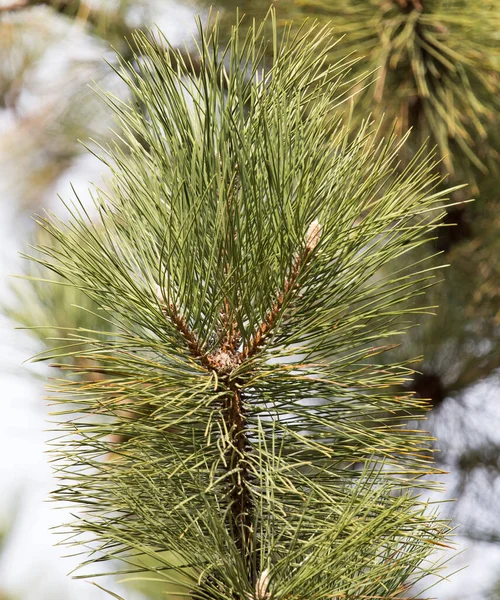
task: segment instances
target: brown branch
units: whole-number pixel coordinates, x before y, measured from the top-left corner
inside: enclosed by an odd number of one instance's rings
[[[183,316],[178,313],[174,306],[170,311],[167,311],[172,321],[185,340],[190,351],[195,357],[199,358],[202,363],[205,363],[203,350],[199,343],[196,335],[188,326]]]
[[[156,295],[162,306],[162,310],[185,340],[188,348],[193,357],[197,358],[205,368],[213,368],[209,357],[204,351],[202,346],[199,341],[195,332],[190,329],[184,318],[179,312],[176,306],[172,303],[167,305],[164,301],[162,291],[160,287],[156,285]]]
[[[306,265],[310,257],[311,253],[318,243],[321,235],[321,225],[315,220],[310,226],[306,235],[305,245],[302,251],[297,254],[292,265],[290,275],[285,280],[282,288],[278,293],[272,307],[268,312],[261,323],[253,334],[250,343],[243,350],[241,354],[241,360],[247,359],[255,355],[260,348],[264,345],[267,336],[274,327],[284,305],[288,295],[296,288],[298,279],[301,272]]]
[[[299,274],[307,258],[307,254],[304,253],[297,256],[292,266],[291,273],[289,277],[285,279],[283,287],[279,292],[273,305],[253,334],[250,343],[242,350],[242,360],[248,359],[255,355],[260,348],[265,344],[266,337],[273,328],[282,309],[288,294],[295,288]]]
[[[0,12],[13,12],[36,6],[47,6],[53,9],[55,12],[74,17],[85,16],[85,21],[89,21],[93,26],[95,20],[101,13],[92,8],[80,0],[16,0],[8,4],[0,6]]]
[[[231,473],[231,486],[229,494],[231,505],[231,517],[230,528],[233,532],[235,542],[241,553],[244,560],[247,564],[251,581],[253,582],[252,539],[252,525],[253,503],[251,491],[249,486],[250,476],[247,459],[248,447],[248,441],[246,433],[246,426],[245,409],[242,394],[236,382],[229,382],[230,391],[227,396],[224,406],[224,410],[226,426],[229,433],[229,441],[226,453],[228,468]]]
[[[91,28],[92,32],[100,37],[117,45],[120,44],[124,56],[131,58],[129,49],[137,50],[133,34],[141,29],[128,25],[125,15],[118,10],[112,11],[95,7],[82,0],[15,0],[10,3],[0,7],[0,13],[16,12],[33,8],[39,6],[46,6],[56,13],[77,21]]]
[[[93,33],[115,45],[120,45],[120,51],[124,58],[131,59],[134,52],[141,55],[143,50],[136,42],[135,34],[145,29],[141,27],[129,26],[125,15],[119,10],[112,11],[96,7],[82,0],[14,0],[8,4],[0,5],[0,13],[16,12],[38,6],[47,6],[55,12],[68,18],[76,20],[89,27]],[[158,52],[163,60],[166,51],[171,59],[171,65],[174,70],[179,67],[189,73],[199,75],[202,71],[203,67],[201,58],[183,48],[173,50],[158,46]]]
[[[393,2],[403,9],[403,11],[407,13],[415,10],[419,12],[423,12],[423,7],[422,0],[393,0]]]

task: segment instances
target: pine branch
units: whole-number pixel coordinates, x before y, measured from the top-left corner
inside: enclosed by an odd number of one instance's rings
[[[358,2],[354,0],[344,0],[334,3],[324,0],[307,0],[291,2],[275,6],[282,21],[292,19],[319,18],[322,23],[335,23],[339,36],[344,36],[328,57],[328,61],[334,62],[351,53],[364,59],[353,65],[353,76],[361,77],[366,72],[373,71],[373,85],[367,85],[368,77],[359,81],[350,118],[353,127],[362,124],[368,113],[386,117],[379,133],[385,135],[394,126],[401,135],[411,131],[409,143],[402,148],[402,160],[406,162],[426,139],[431,147],[436,146],[441,158],[440,171],[449,175],[451,181],[470,184],[472,196],[482,191],[484,201],[488,201],[498,173],[500,140],[497,134],[500,91],[500,49],[496,38],[500,25],[500,5],[494,0],[391,0],[380,2]],[[249,0],[246,4],[243,0],[238,3],[239,10],[258,16],[265,13],[268,4]],[[237,5],[231,0],[221,0],[222,4],[234,9]]]
[[[223,411],[228,438],[226,454],[227,469],[231,476],[229,499],[232,518],[230,528],[234,533],[236,543],[241,552],[249,573],[253,573],[251,580],[253,585],[256,575],[253,568],[253,550],[255,543],[253,528],[253,502],[250,486],[250,477],[247,453],[249,449],[248,435],[245,417],[245,402],[241,387],[243,383],[240,379],[231,379],[230,374],[239,366],[254,356],[264,344],[266,336],[271,332],[282,309],[286,298],[295,290],[299,276],[309,261],[311,254],[318,244],[321,236],[321,225],[315,220],[309,227],[305,237],[304,248],[296,255],[289,275],[273,306],[253,336],[249,345],[239,352],[237,348],[240,336],[237,324],[230,316],[231,312],[228,299],[224,298],[222,317],[225,326],[220,347],[208,354],[204,353],[196,335],[188,326],[173,303],[167,305],[163,299],[164,294],[158,285],[156,289],[157,296],[162,304],[162,309],[187,342],[187,346],[192,355],[200,361],[203,366],[216,372],[224,384],[217,388],[223,395],[226,385],[229,390],[223,403]],[[232,193],[228,192],[228,211]],[[225,276],[229,269],[226,263]]]
[[[223,317],[227,328],[224,334],[221,347],[208,355],[203,352],[195,333],[191,331],[173,304],[163,304],[163,310],[185,339],[189,350],[207,369],[213,370],[223,377],[224,387],[218,386],[218,390],[224,393],[225,385],[230,389],[223,402],[223,411],[228,439],[226,453],[227,470],[231,475],[231,479],[229,495],[231,520],[229,527],[233,533],[236,544],[240,550],[244,561],[250,561],[247,567],[251,573],[251,549],[253,544],[252,527],[253,518],[252,509],[253,504],[249,487],[249,474],[246,453],[248,449],[247,433],[245,428],[244,405],[242,394],[237,382],[228,380],[227,376],[241,363],[235,348],[236,339],[239,333],[235,333],[233,322],[229,322],[229,308],[227,299],[224,299],[224,312]],[[158,297],[162,300],[161,290],[158,286]]]
[[[163,38],[164,54],[147,34],[136,37],[141,57],[116,69],[131,91],[130,105],[107,95],[121,125],[121,143],[109,150],[113,176],[107,193],[96,190],[97,224],[77,202],[66,221],[39,219],[54,243],[42,245],[34,259],[99,306],[103,326],[74,328],[62,345],[43,354],[61,366],[62,377],[54,382],[51,401],[61,406],[54,460],[60,482],[53,498],[77,504],[71,544],[94,540],[88,561],[122,560],[122,574],[152,570],[158,578],[179,577],[188,594],[201,600],[277,600],[332,597],[393,596],[430,571],[421,565],[446,535],[447,528],[412,491],[429,486],[428,441],[426,433],[402,428],[404,414],[415,414],[422,405],[408,394],[393,394],[411,372],[405,364],[379,365],[380,339],[394,334],[395,319],[424,310],[411,300],[430,284],[420,261],[387,277],[380,274],[399,257],[421,246],[442,217],[443,193],[437,192],[432,160],[420,156],[394,178],[400,147],[394,139],[379,142],[369,123],[352,137],[334,114],[340,98],[350,95],[348,62],[325,67],[323,60],[337,43],[329,31],[312,28],[293,35],[289,27],[281,39],[273,23],[273,63],[263,72],[261,65],[266,53],[265,23],[243,35],[237,26],[227,47],[219,47],[219,23],[199,31],[199,73],[188,69]],[[88,363],[75,365],[74,356],[82,356]]]
[[[297,285],[300,274],[306,267],[312,252],[319,242],[321,234],[321,226],[316,220],[311,223],[305,237],[305,243],[304,247],[295,257],[294,261],[290,270],[290,274],[285,280],[281,290],[280,290],[272,307],[267,313],[264,319],[253,334],[249,345],[245,346],[239,356],[240,360],[245,360],[253,357],[266,342],[266,338],[272,331],[278,319],[281,315],[283,307],[291,294],[297,289]]]
[[[157,284],[156,289],[156,295],[162,306],[162,310],[185,340],[189,351],[191,352],[192,356],[200,361],[202,365],[208,368],[212,366],[210,359],[207,356],[199,342],[196,333],[191,330],[187,324],[184,318],[179,312],[176,306],[171,302],[167,304],[164,302],[162,289]]]

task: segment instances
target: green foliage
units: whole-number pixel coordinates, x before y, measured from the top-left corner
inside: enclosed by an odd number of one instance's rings
[[[291,19],[300,24],[307,17],[330,23],[338,37],[345,36],[330,54],[330,60],[334,62],[350,54],[364,58],[354,68],[353,74],[372,70],[374,85],[360,85],[355,101],[354,120],[359,123],[371,112],[377,119],[383,114],[389,126],[395,121],[401,135],[413,127],[412,144],[406,146],[407,156],[429,139],[431,146],[437,145],[446,172],[457,176],[459,181],[480,184],[488,167],[493,173],[498,169],[500,157],[499,121],[500,99],[500,46],[497,39],[500,26],[500,4],[495,0],[299,0],[276,4],[280,20]],[[250,1],[237,4],[243,12],[256,15],[265,13],[270,3]],[[221,5],[234,8],[237,3],[227,0],[222,0]]]
[[[482,234],[454,246],[446,255],[451,264],[445,269],[439,269],[439,256],[434,259],[440,284],[433,286],[426,294],[427,301],[435,307],[434,314],[416,317],[419,327],[412,328],[404,339],[404,343],[386,356],[386,360],[404,360],[412,354],[423,358],[414,367],[424,375],[416,375],[413,389],[423,398],[428,398],[433,408],[437,408],[448,396],[456,395],[468,387],[484,379],[497,369],[500,362],[499,336],[500,298],[497,282],[499,277],[498,246],[500,221],[493,207],[484,217],[475,217]],[[419,250],[419,256],[425,256],[425,251]]]
[[[457,204],[475,195],[476,202],[454,206],[447,214],[434,247],[446,251],[451,268],[442,275],[446,283],[428,293],[427,302],[440,307],[438,318],[415,319],[424,326],[413,330],[396,356],[400,360],[423,355],[424,361],[418,368],[437,383],[437,393],[422,385],[418,375],[412,388],[423,397],[430,397],[435,408],[447,397],[462,393],[465,388],[492,374],[500,365],[498,314],[500,303],[497,274],[500,269],[496,248],[499,235],[498,208],[500,141],[500,46],[498,42],[500,27],[500,3],[493,0],[292,0],[275,4],[280,24],[291,18],[298,25],[306,18],[317,19],[319,23],[330,23],[336,34],[342,37],[327,58],[332,64],[345,55],[362,58],[352,66],[352,74],[359,78],[352,104],[345,107],[352,127],[357,127],[372,113],[377,120],[384,114],[384,123],[379,130],[382,135],[393,125],[399,134],[411,133],[400,154],[403,164],[411,159],[423,142],[438,148],[440,172],[448,175],[448,180],[470,184],[452,195]],[[226,9],[227,32],[236,7],[257,18],[268,10],[269,0],[241,2],[222,0],[218,3]],[[366,68],[372,73],[368,79],[361,77]]]
[[[197,598],[248,599],[397,597],[434,569],[423,562],[443,541],[447,528],[414,489],[431,485],[423,476],[431,473],[426,434],[404,428],[405,416],[423,408],[411,395],[393,393],[411,373],[404,364],[381,365],[377,357],[387,348],[376,341],[403,331],[402,317],[426,310],[414,302],[430,283],[424,260],[395,269],[398,259],[422,245],[442,217],[443,197],[432,161],[419,154],[400,172],[397,165],[401,145],[365,122],[353,136],[342,125],[337,105],[352,92],[349,62],[326,63],[336,46],[330,29],[286,30],[267,41],[265,23],[242,31],[234,26],[228,46],[219,43],[219,24],[200,30],[196,70],[161,36],[138,35],[134,42],[141,52],[133,66],[124,60],[117,72],[131,90],[131,103],[106,95],[118,118],[121,140],[102,158],[114,173],[108,194],[96,188],[93,201],[99,218],[92,220],[80,202],[68,206],[69,221],[39,219],[54,240],[40,246],[34,259],[98,305],[101,327],[71,329],[64,347],[48,350],[45,356],[62,362],[67,375],[52,386],[58,435],[53,443],[54,463],[60,483],[53,497],[76,505],[77,518],[69,525],[67,542],[89,551],[85,566],[114,558],[123,561],[118,573],[183,585],[183,593]],[[271,52],[273,63],[261,67]]]
[[[46,268],[35,262],[30,262],[28,271],[20,278],[15,280],[11,287],[13,298],[4,309],[7,315],[20,326],[30,331],[33,337],[42,342],[44,347],[54,348],[60,345],[62,340],[67,341],[71,330],[94,330],[102,326],[102,317],[98,313],[98,304],[92,300],[80,290],[67,282],[61,277],[47,272]],[[54,239],[43,229],[37,229],[33,241],[33,246],[51,247],[54,243]]]

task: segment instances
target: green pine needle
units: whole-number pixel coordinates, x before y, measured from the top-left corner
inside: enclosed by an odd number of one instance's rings
[[[434,569],[424,562],[443,542],[448,528],[414,490],[432,485],[423,476],[432,473],[426,434],[404,428],[404,418],[424,405],[410,396],[393,392],[410,374],[405,364],[384,365],[377,357],[388,348],[378,341],[404,329],[401,316],[426,310],[413,301],[428,286],[431,275],[420,263],[395,271],[398,257],[423,244],[442,217],[443,198],[432,160],[419,153],[401,173],[397,159],[402,142],[380,138],[378,128],[365,122],[350,136],[336,107],[353,91],[350,62],[325,63],[337,43],[329,28],[313,27],[279,33],[272,16],[273,36],[267,41],[264,22],[242,30],[235,25],[228,45],[219,44],[219,24],[199,28],[198,69],[192,69],[161,34],[138,35],[133,43],[139,53],[133,66],[124,60],[117,72],[131,90],[130,103],[104,94],[117,115],[121,139],[103,158],[114,173],[109,192],[94,190],[97,219],[91,219],[81,203],[68,204],[68,220],[39,219],[53,241],[40,246],[34,259],[88,298],[94,325],[69,330],[63,346],[45,352],[60,370],[51,386],[56,436],[52,444],[53,462],[59,485],[53,498],[75,505],[75,521],[69,524],[65,541],[87,554],[83,566],[119,558],[115,572],[124,575],[178,583],[190,597],[245,600],[391,598],[411,594],[411,586]]]
[[[276,9],[281,23],[288,19],[300,24],[306,17],[330,24],[340,41],[329,53],[328,60],[333,63],[348,55],[360,58],[353,70],[355,77],[369,70],[372,86],[363,81],[358,84],[351,117],[353,125],[359,124],[371,112],[378,120],[383,114],[390,127],[394,122],[400,136],[412,130],[410,144],[406,144],[402,158],[407,161],[425,141],[438,148],[442,171],[451,175],[455,181],[466,182],[472,186],[472,193],[477,194],[479,188],[487,201],[497,188],[496,178],[500,161],[499,115],[500,111],[500,46],[497,39],[500,26],[500,5],[497,0],[290,0],[285,3],[277,2]],[[270,0],[219,0],[218,4],[227,8],[227,21],[231,22],[236,7],[257,18],[266,13]]]

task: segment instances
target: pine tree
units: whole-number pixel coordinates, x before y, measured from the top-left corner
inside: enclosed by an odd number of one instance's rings
[[[68,524],[67,542],[87,554],[83,567],[113,559],[122,562],[114,571],[183,585],[184,593],[195,598],[245,599],[393,598],[410,593],[413,584],[436,570],[425,561],[446,540],[447,528],[426,500],[432,472],[426,434],[404,428],[406,415],[422,411],[424,404],[410,395],[393,392],[412,374],[405,364],[382,364],[380,340],[404,331],[401,317],[427,310],[413,301],[431,284],[424,260],[400,265],[397,259],[420,248],[443,216],[443,196],[432,160],[419,154],[399,173],[398,158],[402,143],[393,138],[379,140],[376,126],[365,122],[353,136],[343,125],[337,106],[352,93],[351,62],[326,63],[336,41],[330,29],[313,26],[279,34],[273,19],[272,39],[266,40],[266,22],[244,29],[234,26],[228,44],[219,43],[219,24],[200,27],[197,70],[161,36],[137,35],[133,45],[141,51],[133,64],[123,60],[117,72],[130,89],[131,103],[103,94],[118,116],[119,140],[102,155],[114,175],[108,191],[94,189],[95,219],[78,200],[68,206],[67,222],[51,216],[38,220],[52,241],[40,244],[32,259],[55,274],[55,283],[83,293],[90,303],[81,309],[97,326],[67,328],[59,345],[40,355],[61,371],[50,387],[55,410],[53,460],[59,484],[53,498],[75,505],[75,522]]]

